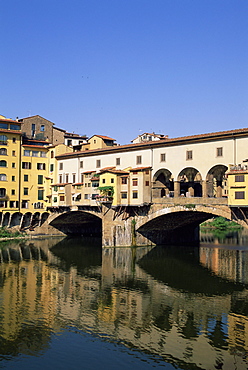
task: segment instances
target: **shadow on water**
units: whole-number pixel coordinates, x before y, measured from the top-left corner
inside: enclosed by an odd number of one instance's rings
[[[77,274],[82,274],[92,267],[101,266],[102,262],[102,249],[101,238],[93,237],[66,237],[50,249],[54,256],[58,257],[61,262],[61,268],[68,272],[73,265],[77,270]]]
[[[242,291],[246,285],[239,283],[235,283],[216,275],[200,264],[199,259],[199,249],[194,247],[189,247],[181,246],[177,247],[173,246],[157,246],[141,259],[139,260],[138,265],[155,279],[162,282],[171,287],[183,292],[202,294],[209,296],[230,294],[234,291]]]

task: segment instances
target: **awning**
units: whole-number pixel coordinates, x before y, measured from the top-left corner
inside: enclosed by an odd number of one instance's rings
[[[76,198],[80,195],[82,194],[80,193],[76,193],[72,195],[72,198]]]

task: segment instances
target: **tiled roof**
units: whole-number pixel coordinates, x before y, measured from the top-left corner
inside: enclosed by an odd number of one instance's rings
[[[141,167],[133,168],[129,170],[130,172],[137,171],[141,171],[151,169],[151,166],[147,167]]]

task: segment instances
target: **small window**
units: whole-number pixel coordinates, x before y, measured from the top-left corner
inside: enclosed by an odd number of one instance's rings
[[[236,191],[235,194],[235,199],[245,199],[245,192],[243,191]]]
[[[149,181],[145,181],[145,186],[149,186],[150,182],[149,184]]]
[[[5,160],[1,160],[0,163],[0,167],[7,167],[7,162]]]
[[[43,184],[43,175],[38,175],[38,184]]]
[[[223,147],[218,147],[216,151],[217,158],[218,157],[222,157],[223,155]]]
[[[72,182],[75,183],[76,181],[76,174],[74,172],[72,175]]]
[[[37,170],[45,170],[46,168],[46,167],[45,163],[37,163]]]
[[[6,196],[6,189],[4,188],[0,188],[0,196],[1,198]]]
[[[127,199],[127,192],[121,192],[121,199]]]
[[[14,167],[15,169],[16,165],[13,161],[12,166],[13,169]]]
[[[51,158],[54,158],[54,151],[51,151]]]
[[[138,192],[137,191],[133,191],[133,195],[132,193],[133,197],[133,199],[137,199],[138,197]]]
[[[12,151],[12,156],[16,156],[16,151]]]
[[[59,175],[59,183],[62,183],[62,175]]]
[[[14,143],[16,143],[16,138],[14,136],[12,139],[13,144]]]
[[[7,175],[5,174],[0,174],[0,181],[7,181]]]
[[[59,163],[59,170],[63,170],[63,163]]]
[[[116,158],[116,165],[120,165],[120,158]]]
[[[138,179],[136,178],[132,180],[132,185],[134,186],[138,186]]]
[[[24,182],[28,182],[29,180],[28,179],[28,175],[24,174]]]
[[[0,145],[7,145],[7,136],[5,135],[0,135]],[[13,143],[14,141],[15,137],[14,139],[13,137]]]
[[[43,200],[44,198],[44,190],[42,189],[38,189],[38,200]]]
[[[56,204],[57,200],[57,197],[54,197],[53,199],[53,203],[54,201]]]
[[[83,161],[80,161],[80,168],[83,168]]]
[[[31,151],[29,150],[24,150],[24,156],[30,156]]]
[[[96,160],[96,167],[99,168],[101,167],[101,160]]]
[[[166,154],[165,153],[161,153],[160,157],[160,161],[163,162],[167,161],[166,160]]]
[[[60,201],[64,201],[65,200],[65,196],[63,195],[62,194],[59,198]]]
[[[43,132],[45,131],[45,125],[42,124],[40,127],[40,131]]]
[[[136,159],[136,163],[137,165],[142,164],[142,156],[137,156]]]
[[[244,182],[244,175],[235,175],[235,182]]]
[[[84,175],[82,173],[81,175],[81,180],[82,184],[84,180]]]
[[[187,152],[186,150],[186,160],[192,160],[193,158],[193,154],[192,150],[188,150]]]
[[[15,195],[15,189],[12,189],[11,191],[11,195]]]
[[[85,200],[90,199],[90,195],[88,194],[84,194],[84,198]]]
[[[13,130],[20,130],[20,125],[18,124],[10,124],[10,129]]]
[[[39,156],[39,152],[37,151],[32,151],[32,156],[34,157],[38,157]]]
[[[46,156],[46,152],[41,151],[40,153],[40,157],[41,157],[45,158]]]
[[[54,170],[54,164],[50,164],[50,172],[53,172]]]
[[[57,192],[58,190],[58,186],[54,186],[54,191]]]
[[[25,187],[23,190],[23,195],[28,195],[28,192],[29,188]]]
[[[21,208],[29,209],[28,208],[29,204],[28,206],[28,201],[26,200],[22,200],[21,204]]]
[[[13,174],[12,178],[12,182],[15,182],[15,176]]]
[[[114,183],[114,178],[111,178],[111,183]]]
[[[68,183],[69,181],[69,174],[66,174],[65,177],[65,182]]]
[[[102,179],[102,183],[104,184],[105,183],[105,179]]]
[[[0,129],[8,129],[8,123],[0,123]]]
[[[0,148],[0,155],[7,155],[7,149],[5,148]]]
[[[31,162],[22,162],[22,169],[31,169]]]
[[[122,177],[121,180],[121,184],[127,184],[127,177]]]

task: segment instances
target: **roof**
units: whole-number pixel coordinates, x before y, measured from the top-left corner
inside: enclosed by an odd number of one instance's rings
[[[135,150],[140,150],[148,148],[164,147],[173,146],[198,142],[204,141],[223,140],[236,137],[248,136],[248,128],[238,129],[225,131],[202,134],[173,138],[169,138],[163,139],[156,141],[151,141],[132,144],[129,144],[103,148],[84,151],[69,153],[62,154],[55,157],[59,159],[61,158],[76,157],[80,156],[84,157],[93,155],[98,154],[103,154],[113,152],[119,152]]]
[[[0,118],[0,122],[15,123],[16,124],[21,122],[14,120],[7,118]]]
[[[107,136],[99,135],[92,135],[89,139],[89,140],[94,137],[95,137],[95,136],[100,138],[104,140],[107,140],[114,141],[116,140]]]
[[[58,184],[54,184],[50,185],[53,187],[57,186],[58,187],[62,187],[70,184],[72,183],[56,183]]]
[[[112,169],[107,169],[103,171],[100,172],[102,173],[107,172],[118,175],[128,175],[128,172],[121,170],[117,170],[114,168]]]
[[[150,170],[151,168],[151,166],[147,167],[141,167],[133,168],[129,170],[130,172],[137,171]]]

